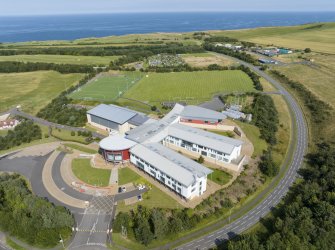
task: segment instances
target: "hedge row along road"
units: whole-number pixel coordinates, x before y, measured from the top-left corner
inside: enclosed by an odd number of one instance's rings
[[[297,102],[294,98],[280,83],[258,68],[250,64],[232,57],[227,56],[220,54],[215,54],[226,57],[248,67],[255,72],[267,80],[278,89],[288,103],[292,117],[293,132],[292,139],[286,158],[282,165],[281,171],[268,187],[236,214],[232,214],[230,218],[216,223],[205,228],[188,235],[168,244],[161,248],[166,249],[170,248],[174,246],[181,245],[176,248],[180,250],[199,249],[206,249],[211,248],[242,233],[256,224],[274,208],[282,199],[286,194],[298,175],[297,172],[299,168],[303,163],[305,154],[308,146],[308,131],[302,110]],[[189,242],[182,245],[182,242]]]

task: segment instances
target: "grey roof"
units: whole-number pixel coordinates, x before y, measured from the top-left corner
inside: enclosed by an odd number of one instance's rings
[[[138,156],[150,164],[187,187],[194,183],[196,179],[196,177],[200,178],[209,174],[213,171],[209,169],[192,160],[187,158],[176,152],[166,147],[159,143],[152,143],[143,145],[139,144],[133,147],[130,151],[134,154]]]
[[[149,119],[146,115],[139,113],[138,113],[128,121],[131,124],[137,126],[139,126],[145,123],[145,122],[149,120]]]
[[[196,106],[190,105],[185,107],[181,113],[181,115],[183,118],[192,119],[198,119],[202,120],[215,121],[222,120],[226,119],[226,116],[223,114],[219,112]]]
[[[88,114],[96,116],[119,124],[123,124],[128,121],[136,115],[138,113],[128,109],[113,105],[100,104],[87,112]]]
[[[155,121],[150,123],[146,123],[142,125],[127,132],[127,138],[137,142],[142,143],[153,138],[154,139],[150,142],[157,142],[163,140],[167,135],[167,128],[170,124],[178,122],[179,116],[179,115],[182,111],[184,107],[185,106],[179,105],[181,104],[176,104],[174,108],[163,118],[159,121]]]
[[[223,153],[227,154],[231,154],[234,148],[242,145],[243,141],[238,140],[213,133],[205,131],[201,129],[194,128],[180,124],[174,124],[169,127],[168,134],[174,137],[199,145],[210,148]]]
[[[222,113],[231,118],[236,119],[244,118],[247,116],[244,113],[230,108],[231,109],[227,109],[227,110],[222,112]]]

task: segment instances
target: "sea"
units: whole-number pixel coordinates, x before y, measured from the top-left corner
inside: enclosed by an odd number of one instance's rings
[[[34,16],[0,16],[0,43],[11,42],[33,41],[50,40],[72,40],[80,38],[93,37],[101,37],[115,35],[137,34],[159,32],[188,32],[210,30],[231,30],[261,27],[280,26],[287,26],[310,23],[321,22],[335,22],[335,12],[260,12],[197,12],[191,13],[128,13],[106,14],[68,15]]]

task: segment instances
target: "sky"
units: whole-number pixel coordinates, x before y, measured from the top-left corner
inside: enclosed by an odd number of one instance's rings
[[[173,12],[196,11],[285,11],[335,11],[335,0],[246,0],[1,0],[0,11],[0,16],[15,15],[40,15],[63,14],[104,13],[127,12]]]

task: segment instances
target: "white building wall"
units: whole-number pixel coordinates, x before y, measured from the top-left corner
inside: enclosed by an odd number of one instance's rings
[[[215,150],[196,144],[192,143],[188,144],[186,143],[183,148],[183,145],[182,147],[183,142],[181,139],[170,136],[168,136],[163,140],[163,144],[166,145],[171,144],[176,146],[187,150],[191,152],[196,153],[200,156],[201,155],[226,163],[231,163],[231,161],[237,158],[241,153],[241,146],[237,147],[234,147],[233,152],[230,154],[226,154],[222,152],[219,152]],[[203,154],[205,153],[206,155]]]
[[[195,183],[194,184],[187,187],[175,180],[171,177],[166,175],[165,173],[141,159],[142,158],[131,153],[130,158],[130,162],[147,173],[154,178],[158,180],[163,183],[167,186],[174,191],[187,199],[191,199],[198,196],[202,195],[206,190],[207,182],[207,177],[197,178]]]

